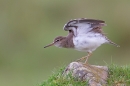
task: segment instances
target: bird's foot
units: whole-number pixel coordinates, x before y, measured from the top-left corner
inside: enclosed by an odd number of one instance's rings
[[[85,61],[83,64],[84,65],[91,65],[89,63]]]
[[[76,60],[76,62],[81,62],[87,57],[83,57],[81,58]]]
[[[90,52],[88,52],[88,55],[77,60],[75,61],[77,62],[81,62],[85,60],[83,59],[87,59],[85,61],[85,64],[87,64],[88,57],[90,57],[92,53]]]

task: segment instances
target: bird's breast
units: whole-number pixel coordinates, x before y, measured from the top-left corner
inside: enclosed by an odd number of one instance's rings
[[[79,35],[75,37],[73,37],[73,42],[75,47],[74,47],[76,50],[88,52],[92,52],[93,51],[102,44],[106,42],[105,36],[104,38],[101,34],[96,34],[90,33],[92,34],[85,34]]]

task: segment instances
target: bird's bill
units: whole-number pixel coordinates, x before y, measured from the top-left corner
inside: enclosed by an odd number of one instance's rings
[[[54,45],[54,42],[50,44],[45,46],[44,48],[46,48]]]

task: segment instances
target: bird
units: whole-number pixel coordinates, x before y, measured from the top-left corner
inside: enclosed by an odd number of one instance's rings
[[[80,19],[73,19],[69,21],[64,25],[63,30],[68,31],[68,35],[66,36],[60,36],[56,37],[52,43],[45,46],[44,48],[48,48],[47,47],[55,45],[56,47],[63,48],[70,48],[80,51],[88,53],[87,56],[85,56],[75,61],[77,61],[77,62],[85,60],[84,63],[85,64],[87,64],[88,58],[93,54],[91,53],[97,49],[97,48],[103,44],[111,44],[115,46],[120,47],[120,46],[110,40],[103,31],[102,28],[104,26],[106,26],[105,21],[96,19],[78,18]]]

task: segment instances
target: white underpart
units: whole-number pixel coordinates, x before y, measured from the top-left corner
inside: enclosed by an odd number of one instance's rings
[[[84,33],[78,35],[75,37],[73,37],[73,42],[75,46],[74,48],[79,51],[90,52],[94,51],[94,50],[100,46],[100,45],[108,42],[109,41],[105,39],[107,38],[103,37],[100,33],[94,33],[90,32],[86,34],[82,34]]]

